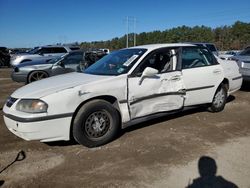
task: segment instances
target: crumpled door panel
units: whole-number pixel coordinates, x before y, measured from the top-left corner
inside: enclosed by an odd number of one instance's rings
[[[182,79],[181,72],[175,72],[171,72],[162,74],[158,74],[156,77],[150,78],[145,78],[140,85],[139,82],[140,78],[138,77],[133,78],[129,78],[129,92],[128,90],[129,96],[129,103],[131,119],[143,116],[160,112],[169,111],[179,109],[183,107],[185,91],[184,93],[185,88]]]

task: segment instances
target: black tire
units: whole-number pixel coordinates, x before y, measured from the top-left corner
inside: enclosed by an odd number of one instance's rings
[[[208,107],[208,111],[213,112],[219,112],[223,110],[225,106],[227,99],[227,90],[226,86],[222,84],[218,89],[217,89],[212,102],[209,108]]]
[[[87,103],[81,107],[76,116],[74,120],[72,129],[74,138],[78,143],[88,147],[95,147],[106,144],[115,138],[120,128],[120,123],[119,114],[117,110],[108,102],[103,100],[94,100]]]
[[[29,83],[43,79],[49,77],[49,76],[46,72],[42,71],[34,71],[30,73],[27,79],[27,83]]]

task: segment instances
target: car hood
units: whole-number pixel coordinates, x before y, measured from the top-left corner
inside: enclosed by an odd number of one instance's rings
[[[37,98],[35,99],[41,98],[50,94],[61,91],[67,89],[75,87],[79,85],[88,84],[92,82],[110,78],[112,76],[103,76],[80,73],[73,72],[75,73],[70,73],[45,79],[39,81],[33,82],[27,85],[22,87],[14,92],[11,96],[15,98]]]

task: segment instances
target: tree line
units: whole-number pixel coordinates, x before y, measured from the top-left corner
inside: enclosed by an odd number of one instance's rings
[[[171,29],[167,29],[163,31],[158,30],[150,32],[143,32],[136,35],[136,45],[140,45],[158,43],[168,43],[191,42],[207,42],[215,44],[219,50],[239,50],[244,48],[250,44],[250,23],[246,23],[238,21],[228,27],[227,25],[214,28],[208,27],[203,25],[191,27],[185,26],[176,27]],[[104,48],[108,48],[111,50],[115,50],[127,47],[126,46],[126,35],[114,38],[110,40],[105,41],[81,42],[81,48],[85,49]],[[133,33],[129,33],[129,46],[133,46],[134,43],[133,38]]]

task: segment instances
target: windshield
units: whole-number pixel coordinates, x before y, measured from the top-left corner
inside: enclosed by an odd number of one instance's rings
[[[26,52],[32,54],[36,54],[37,51],[41,49],[42,48],[36,47],[34,47],[34,48]]]
[[[63,55],[49,60],[48,63],[49,63],[53,64],[58,62],[59,61],[60,61],[65,58],[65,56],[69,54],[68,52],[67,54],[63,54]]]
[[[137,48],[139,49],[125,49],[113,52],[110,54],[105,56],[89,67],[84,71],[84,73],[100,75],[118,75],[123,74],[128,72],[135,63],[146,51],[146,49],[141,49]]]
[[[249,47],[243,50],[243,51],[239,53],[239,55],[246,56],[250,56],[250,48]]]

